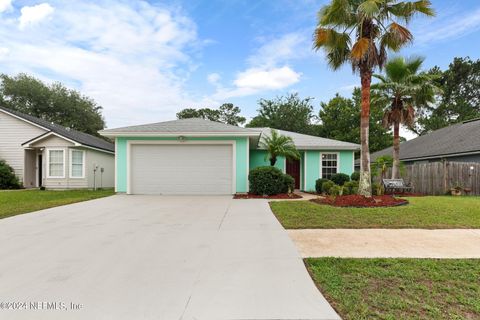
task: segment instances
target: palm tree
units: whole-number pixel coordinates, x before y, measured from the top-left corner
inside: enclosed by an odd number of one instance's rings
[[[379,83],[372,85],[372,89],[378,94],[377,99],[381,105],[387,105],[383,119],[383,127],[388,128],[393,127],[393,156],[392,179],[399,178],[400,166],[400,137],[399,133],[400,125],[412,126],[414,122],[415,112],[415,108],[435,102],[435,95],[440,93],[440,88],[436,86],[434,80],[438,77],[419,71],[425,58],[415,57],[408,59],[401,57],[397,57],[388,61],[385,66],[385,76],[376,74],[372,75],[376,78],[380,80]]]
[[[283,156],[288,159],[293,159],[295,160],[300,158],[300,154],[296,148],[291,137],[286,136],[279,134],[277,130],[271,129],[271,133],[270,136],[264,135],[260,141],[260,146],[267,150],[267,155],[269,159],[271,167],[275,165],[278,156]]]
[[[335,70],[347,63],[351,64],[354,72],[359,72],[361,80],[361,90],[362,94],[360,134],[361,142],[361,168],[359,194],[371,197],[371,183],[370,156],[368,140],[369,132],[370,102],[370,89],[372,74],[376,68],[382,69],[387,59],[387,50],[397,51],[412,41],[413,37],[410,31],[400,23],[407,23],[415,14],[434,15],[430,0],[409,1],[387,0],[331,0],[330,4],[323,7],[318,14],[318,23],[314,35],[314,48],[318,50],[323,48],[326,53],[326,57],[330,66]]]

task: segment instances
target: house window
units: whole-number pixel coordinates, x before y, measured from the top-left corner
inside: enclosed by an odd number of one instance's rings
[[[75,178],[84,178],[84,151],[78,150],[71,150],[70,157],[70,177]]]
[[[321,157],[322,178],[326,179],[330,179],[332,175],[336,174],[338,169],[338,157],[336,153],[323,153]]]
[[[53,178],[62,178],[65,176],[64,169],[64,150],[48,150],[48,177]]]

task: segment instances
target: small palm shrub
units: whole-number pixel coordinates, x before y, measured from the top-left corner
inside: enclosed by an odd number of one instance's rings
[[[337,185],[342,186],[345,184],[343,183],[350,181],[350,177],[346,174],[342,173],[339,173],[332,175],[330,179],[332,181]]]
[[[259,195],[273,195],[281,193],[286,193],[294,190],[294,179],[290,176],[283,173],[282,171],[275,167],[269,166],[263,166],[251,170],[249,174],[250,192]]]
[[[315,185],[316,192],[320,194],[320,193],[325,192],[322,189],[323,183],[331,180],[327,179],[321,178],[322,179],[317,179]]]
[[[15,174],[13,168],[9,165],[3,160],[0,160],[0,189],[17,189],[21,188],[21,184],[18,179],[18,178]]]
[[[360,172],[358,171],[354,171],[351,175],[350,177],[352,181],[359,181],[360,179]]]

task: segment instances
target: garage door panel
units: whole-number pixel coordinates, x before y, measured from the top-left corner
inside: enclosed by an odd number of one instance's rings
[[[224,144],[212,145],[203,144],[195,145],[181,144],[177,145],[159,144],[132,144],[131,149],[131,168],[131,193],[140,194],[232,194],[233,158],[233,146]]]

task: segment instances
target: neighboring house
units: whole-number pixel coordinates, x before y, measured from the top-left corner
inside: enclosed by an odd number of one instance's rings
[[[451,162],[480,162],[480,118],[474,120],[466,121],[446,127],[437,130],[400,144],[400,160],[406,164],[434,162],[438,162],[445,159]],[[379,157],[385,155],[392,155],[392,147],[379,151],[371,154],[371,161],[374,162]]]
[[[115,138],[116,154],[116,191],[131,194],[231,194],[248,192],[248,172],[255,167],[270,165],[265,152],[258,145],[262,136],[271,133],[269,128],[244,128],[201,119],[183,119],[171,121],[106,130],[99,132],[105,136]],[[297,188],[304,190],[315,190],[315,181],[321,177],[328,177],[337,172],[351,174],[354,169],[354,152],[359,149],[359,145],[279,130],[281,134],[290,136],[301,153],[301,159],[297,161],[287,161],[283,158],[279,158],[276,166],[294,177]]]
[[[25,188],[45,187],[51,189],[64,189],[114,187],[114,145],[100,138],[63,127],[38,118],[5,108],[0,107],[0,159],[4,159],[13,169]]]

